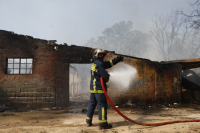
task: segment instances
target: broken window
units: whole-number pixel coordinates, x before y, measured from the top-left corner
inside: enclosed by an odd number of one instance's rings
[[[31,58],[7,58],[7,74],[32,74],[32,65],[33,59]]]

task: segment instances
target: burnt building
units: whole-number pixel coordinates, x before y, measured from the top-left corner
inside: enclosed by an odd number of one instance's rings
[[[0,97],[0,102],[13,103],[17,107],[67,107],[69,103],[69,63],[90,63],[90,59],[93,53],[93,48],[88,48],[73,46],[62,45],[58,45],[52,40],[50,41],[33,38],[33,37],[15,34],[11,32],[1,30],[0,33]]]
[[[94,49],[87,47],[76,46],[74,45],[68,46],[67,44],[61,45],[56,44],[56,40],[43,40],[24,35],[19,35],[8,31],[0,30],[0,103],[11,103],[17,107],[33,107],[37,108],[52,107],[69,107],[69,67],[70,63],[90,64]],[[182,79],[182,70],[188,69],[200,66],[200,59],[165,62],[156,62],[146,59],[128,56],[125,55],[124,62],[136,68],[137,70],[137,80],[133,81],[131,86],[126,93],[116,96],[122,101],[132,100],[131,101],[143,104],[150,103],[181,103]],[[109,51],[104,60],[108,60],[118,56],[113,52]],[[113,100],[118,99],[113,97]]]

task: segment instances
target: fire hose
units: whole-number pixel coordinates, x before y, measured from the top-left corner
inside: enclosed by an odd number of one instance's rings
[[[129,121],[136,124],[147,126],[157,126],[169,124],[175,123],[188,122],[200,122],[200,119],[194,119],[182,120],[170,121],[166,122],[154,123],[148,123],[138,122],[131,119],[126,116],[119,111],[114,105],[110,99],[105,89],[104,82],[103,83],[103,79],[104,78],[100,77],[100,80],[102,88],[107,99],[116,112],[124,118]]]

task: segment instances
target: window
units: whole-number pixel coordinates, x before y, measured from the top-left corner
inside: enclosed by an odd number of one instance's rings
[[[7,58],[7,74],[32,74],[32,65],[33,59],[31,58]]]

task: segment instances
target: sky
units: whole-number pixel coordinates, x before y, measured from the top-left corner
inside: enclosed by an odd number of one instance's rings
[[[124,21],[133,21],[133,29],[139,30],[144,32],[148,32],[151,26],[152,18],[156,14],[168,14],[174,9],[182,9],[188,12],[191,8],[188,3],[192,3],[197,0],[0,0],[0,30],[4,30],[11,31],[18,34],[28,35],[37,38],[48,40],[57,40],[57,44],[61,44],[66,43],[69,45],[75,45],[82,46],[91,38],[97,38],[98,36],[102,36],[102,32],[107,28],[109,28],[115,24]]]

